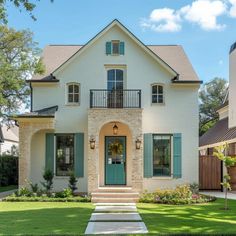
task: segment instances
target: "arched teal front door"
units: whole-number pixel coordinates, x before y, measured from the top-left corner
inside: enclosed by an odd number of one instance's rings
[[[106,136],[105,139],[105,184],[108,185],[125,185],[126,183],[126,137],[122,136]]]

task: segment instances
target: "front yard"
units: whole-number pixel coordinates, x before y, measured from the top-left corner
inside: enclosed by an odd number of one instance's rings
[[[181,234],[185,233],[192,234],[236,234],[236,218],[235,214],[236,210],[236,200],[229,200],[229,204],[230,210],[227,211],[219,209],[223,207],[223,199],[219,199],[214,202],[197,205],[190,205],[178,206],[168,205],[150,204],[146,204],[142,203],[138,204],[138,209],[142,218],[146,225],[148,229],[150,234]]]
[[[4,235],[7,234],[11,235],[15,234],[22,235],[46,235],[59,234],[63,235],[68,234],[79,235],[83,234],[87,225],[89,219],[94,207],[91,203],[75,203],[69,202],[63,203],[53,202],[55,203],[43,202],[0,202],[0,235]]]
[[[80,235],[84,233],[87,224],[94,207],[91,203],[59,202],[0,202],[0,235],[10,234],[11,235],[51,235],[55,234],[66,235]],[[185,233],[190,234],[235,234],[236,230],[236,219],[235,215],[236,209],[236,200],[229,200],[229,205],[231,209],[227,211],[219,209],[223,207],[223,199],[219,199],[219,200],[209,203],[193,205],[182,205],[178,206],[170,205],[141,203],[137,204],[138,210],[149,231],[149,233],[154,235],[159,234],[181,234]]]
[[[10,185],[8,186],[1,186],[0,189],[0,193],[3,192],[10,191],[11,190],[15,190],[19,187],[15,185]]]

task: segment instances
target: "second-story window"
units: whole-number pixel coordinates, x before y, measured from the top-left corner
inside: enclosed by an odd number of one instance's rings
[[[124,55],[125,53],[125,43],[118,40],[111,40],[113,41],[106,42],[106,55],[116,55],[114,56]]]
[[[80,93],[79,95],[80,89],[80,85],[77,83],[71,83],[67,84],[67,103],[70,104],[79,104],[80,100],[79,102],[80,98],[79,100],[80,95],[79,97]]]
[[[152,84],[152,104],[163,104],[164,102],[164,90],[163,85],[158,84],[154,84],[153,86]]]

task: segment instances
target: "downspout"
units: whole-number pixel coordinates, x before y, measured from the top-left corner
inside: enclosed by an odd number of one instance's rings
[[[31,83],[30,84],[30,104],[31,102],[30,107],[30,112],[32,112],[33,108],[33,91]]]

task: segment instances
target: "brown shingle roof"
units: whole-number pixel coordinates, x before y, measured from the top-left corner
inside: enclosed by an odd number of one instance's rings
[[[158,56],[170,66],[180,75],[179,80],[190,81],[199,81],[198,77],[182,47],[178,45],[165,45],[167,46],[159,45],[146,46],[150,49]],[[37,75],[33,76],[33,80],[45,79],[55,70],[62,64],[67,60],[74,54],[83,46],[80,45],[49,45],[44,48],[42,56],[43,57],[43,61],[46,67],[46,71],[45,71],[44,75]]]
[[[228,117],[221,120],[220,120],[210,129],[203,135],[200,137],[199,144],[200,147],[226,141],[236,138],[236,127],[229,129],[228,126]]]

